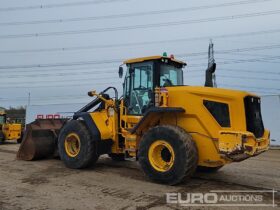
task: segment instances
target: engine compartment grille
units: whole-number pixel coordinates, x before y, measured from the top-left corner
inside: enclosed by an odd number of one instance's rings
[[[254,137],[259,138],[263,136],[264,132],[264,127],[262,119],[261,110],[261,101],[259,97],[248,96],[244,98],[244,102],[246,115],[246,121],[247,131],[251,132],[256,136]]]

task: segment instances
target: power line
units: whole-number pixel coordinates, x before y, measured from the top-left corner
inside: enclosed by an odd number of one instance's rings
[[[123,59],[112,59],[110,60],[90,61],[82,61],[65,63],[61,63],[43,64],[36,64],[24,65],[4,66],[0,66],[0,70],[3,69],[16,69],[37,68],[57,67],[68,66],[72,66],[89,65],[106,64],[115,63],[119,63],[123,61]],[[234,49],[219,51],[216,52],[218,53],[232,52],[235,51],[256,50],[278,48],[280,47],[280,45],[272,45],[270,46],[263,46],[241,49]],[[263,60],[268,59],[279,59],[280,57],[278,56],[271,56],[273,57],[265,58],[252,59],[242,60],[238,60],[235,62],[254,62]],[[207,52],[201,52],[197,53],[188,53],[178,54],[178,57],[189,56],[195,56],[203,54]],[[204,64],[193,64],[192,67],[195,66],[204,66]],[[221,62],[220,64],[225,64],[225,62]]]
[[[276,60],[280,57],[279,56],[271,55],[265,55],[265,56],[257,58],[247,58],[251,60],[252,60],[256,59],[254,60],[260,60],[264,61],[269,60],[270,63],[280,63],[276,61],[274,61],[274,62],[270,60]],[[220,56],[216,59],[219,60],[234,61],[243,61],[244,59],[235,58],[231,57],[230,58],[226,57],[220,57]],[[244,57],[244,56],[245,55],[241,56]]]
[[[64,77],[65,79],[65,76],[73,76],[77,75],[81,76],[86,74],[86,76],[90,75],[94,75],[94,76],[102,74],[102,75],[107,74],[113,75],[111,74],[113,73],[117,73],[117,69],[111,69],[113,70],[108,71],[110,70],[103,71],[105,70],[99,71],[87,71],[71,72],[71,74],[68,73],[70,72],[56,73],[44,73],[40,74],[36,73],[30,74],[25,74],[19,75],[21,74],[13,75],[5,75],[1,74],[2,77],[9,78],[13,78],[32,77],[33,80],[33,78],[42,77],[54,77],[52,76],[59,77]],[[69,69],[71,70],[75,70],[76,71],[80,69]]]
[[[269,54],[258,54],[260,53],[256,54],[254,53],[240,52],[231,52],[226,54],[229,54],[231,56],[243,56],[258,57],[269,57],[273,56],[272,54],[268,55]]]
[[[32,101],[35,102],[33,101],[39,102],[51,100],[56,100],[58,99],[64,101],[66,100],[75,98],[76,99],[85,99],[90,98],[84,94],[63,95],[63,94],[61,95],[50,96],[42,97],[32,97]],[[238,87],[241,88],[246,88],[246,90],[247,92],[249,87],[250,90],[249,91],[263,93],[267,94],[271,94],[278,95],[280,92],[276,93],[278,92],[258,91],[252,89],[271,89],[269,88],[263,88],[246,86],[234,85],[235,84],[230,85],[226,84],[219,84],[222,86],[234,88]],[[27,99],[27,97],[15,97],[11,98],[0,98],[0,101],[26,101]]]
[[[100,16],[82,17],[59,19],[55,19],[26,21],[8,22],[0,22],[0,26],[11,26],[39,24],[61,23],[70,22],[90,21],[94,20],[111,19],[121,18],[134,17],[150,15],[154,15],[165,14],[182,12],[191,11],[203,10],[215,8],[234,6],[248,4],[253,4],[271,1],[273,0],[245,0],[247,1],[242,1],[225,3],[219,4],[205,5],[192,7],[182,8],[163,10],[157,10],[145,12],[140,12],[128,13],[120,14],[108,15]],[[88,2],[91,3],[93,2]]]
[[[96,77],[92,78],[87,77],[87,78],[70,79],[65,79],[65,77],[62,81],[61,79],[57,80],[52,80],[54,79],[50,80],[45,79],[43,80],[32,80],[32,84],[40,83],[38,84],[45,83],[59,83],[72,82],[90,81],[99,80],[97,81],[107,80],[108,82],[108,79],[112,79],[112,76],[106,77],[98,77],[100,78]],[[17,83],[24,84],[30,84],[30,81],[25,81],[21,82],[17,82]],[[5,82],[1,82],[1,86],[3,83],[3,85],[10,84],[10,82],[4,83]],[[86,76],[88,76],[87,74]]]
[[[237,15],[226,16],[210,18],[199,19],[193,20],[189,20],[177,21],[169,22],[155,23],[138,25],[124,26],[117,27],[99,28],[80,30],[61,31],[51,32],[36,33],[20,34],[14,34],[2,35],[1,34],[0,39],[19,38],[41,37],[52,36],[70,35],[81,34],[95,33],[106,32],[116,31],[131,30],[136,29],[153,28],[164,27],[169,26],[167,27],[173,26],[191,24],[209,22],[225,20],[231,20],[238,19],[255,17],[262,16],[279,14],[280,10],[274,10],[272,11],[261,12],[255,13],[249,13]]]
[[[75,99],[79,99],[79,98],[81,99],[88,98],[88,97],[81,95],[73,95],[68,97],[64,97],[62,94],[61,96],[55,97],[48,97],[42,98],[32,97],[32,101],[38,101],[53,100],[57,99],[61,100],[70,99],[75,97]],[[0,98],[0,101],[27,101],[28,99],[28,97],[23,98],[17,97],[19,98],[16,97],[12,98]]]
[[[57,95],[40,97],[32,97],[32,101],[37,101],[52,100],[59,99],[63,100],[76,98],[74,99],[81,99],[90,98],[85,94],[72,94],[68,95],[62,94],[61,95]],[[280,91],[280,89],[271,88],[263,87],[241,86],[243,85],[233,84],[230,85],[226,84],[219,84],[222,86],[246,88],[247,89],[252,89],[271,90],[275,90]],[[0,101],[25,101],[29,98],[27,97],[15,97],[11,98],[0,98]],[[273,92],[268,92],[271,93]]]
[[[49,4],[32,5],[28,6],[22,6],[12,7],[0,8],[0,12],[6,12],[13,11],[26,10],[43,9],[59,8],[64,7],[81,6],[92,5],[106,3],[111,3],[123,1],[128,1],[126,0],[96,0],[94,1],[80,1],[67,3]]]
[[[280,70],[279,72],[271,71],[262,70],[260,71],[253,70],[241,69],[235,69],[219,68],[218,66],[218,71],[220,72],[227,71],[234,72],[238,72],[239,75],[241,71],[243,73],[244,72],[256,74],[267,74],[276,75],[280,75]],[[198,70],[189,70],[186,72],[193,73],[199,73],[206,71],[203,69],[200,70],[202,71]]]
[[[32,81],[32,85],[33,84],[52,83],[61,83],[57,85],[53,85],[33,86],[28,86],[22,85],[18,86],[16,85],[10,86],[4,85],[0,86],[0,88],[29,88],[56,87],[75,86],[82,86],[86,84],[85,81],[91,81],[90,85],[95,84],[93,85],[102,84],[107,84],[109,83],[102,82],[99,81],[105,80],[108,81],[108,79],[112,79],[112,77],[105,77],[101,78],[92,78],[80,79],[62,80],[64,81],[58,80],[50,80],[36,81]],[[279,82],[280,80],[280,79],[274,78],[247,77],[243,76],[225,75],[218,74],[217,77],[234,79],[259,80],[274,81]],[[110,83],[114,83],[119,85],[122,83],[117,81],[116,81],[114,82],[110,82]],[[20,84],[30,84],[31,82],[23,82]],[[201,75],[195,75],[197,76],[192,76],[192,78],[197,77],[201,77]],[[62,84],[66,82],[71,82],[71,84]],[[73,82],[79,82],[79,84],[73,84]],[[100,82],[95,82],[93,81],[97,80]],[[81,84],[80,82],[82,81],[83,83]],[[5,83],[0,83],[3,84]]]
[[[217,77],[233,79],[240,79],[245,80],[243,79],[250,80],[263,80],[267,81],[276,82],[280,81],[280,78],[271,78],[255,77],[251,77],[245,76],[238,74],[241,76],[229,75],[217,74]],[[194,73],[198,73],[198,75],[190,75],[188,76],[186,75],[187,78],[199,77],[203,77],[205,73],[201,72],[191,72]],[[274,89],[276,89],[275,87]]]
[[[269,78],[257,77],[253,77],[249,76],[251,77],[241,75],[239,74],[241,76],[229,75],[224,75],[219,73],[218,75],[217,73],[217,77],[227,78],[242,79],[257,80],[261,80],[274,81],[278,81],[276,82],[280,81],[280,78]],[[204,75],[204,72],[191,72],[193,73],[197,73],[200,75],[193,75],[190,77],[200,77]]]
[[[79,83],[80,84],[76,84],[70,83],[71,84],[54,85],[48,85],[30,86],[21,86],[17,85],[5,86],[0,86],[0,88],[7,88],[11,89],[16,88],[14,89],[29,88],[55,88],[68,87],[91,86],[94,88],[97,86],[95,85],[101,86],[99,85],[104,85],[108,86],[108,82],[99,82],[101,83],[95,82],[93,84],[93,81],[86,83],[85,82],[81,83],[82,79]],[[121,85],[121,83],[119,82],[110,82],[110,85]]]
[[[228,87],[231,88],[236,88],[237,87],[241,88],[245,88],[247,89],[242,91],[246,91],[258,93],[268,94],[279,95],[280,92],[276,92],[266,91],[261,90],[263,91],[259,91],[252,89],[248,89],[245,87],[237,85],[238,86],[230,85],[223,84],[222,86]]]
[[[223,69],[219,69],[219,71],[226,71],[241,72],[245,72],[257,74],[269,74],[276,75],[280,75],[280,70],[279,72],[269,71],[264,70],[260,71],[251,70],[237,69],[227,69],[221,68]]]
[[[173,39],[157,41],[142,42],[126,43],[102,45],[80,46],[74,47],[50,48],[27,49],[17,50],[0,50],[0,53],[6,54],[15,53],[30,53],[49,52],[66,51],[87,50],[105,48],[125,47],[143,45],[149,45],[160,44],[181,42],[190,41],[200,40],[204,39],[208,39],[211,37],[192,37],[194,38],[177,39]],[[261,46],[246,48],[237,49],[225,50],[219,50],[215,53],[219,54],[222,54],[236,52],[242,52],[260,50],[273,49],[280,48],[280,44],[275,44],[277,45],[271,45]],[[198,56],[205,55],[207,54],[206,50],[205,52],[189,53],[181,54],[176,56]],[[260,31],[254,32],[257,34],[255,35],[260,35],[264,33],[279,33],[280,29],[278,30]],[[231,38],[232,37],[247,36],[247,32],[242,34],[232,34]],[[218,39],[219,38],[229,38],[227,37],[220,37],[223,36],[227,36],[225,35],[221,35],[219,36],[213,36],[212,38]]]
[[[233,49],[223,50],[218,50],[214,52],[217,54],[230,54],[235,52],[239,52],[256,51],[264,50],[275,49],[280,48],[280,45],[278,44],[276,45],[271,45],[261,46],[242,48]],[[206,52],[189,53],[178,54],[177,57],[182,57],[187,56],[185,57],[199,56],[203,56],[208,53],[205,51]],[[272,56],[265,56],[268,57],[274,57]]]
[[[273,81],[278,82],[280,81],[280,77],[279,79],[273,78],[267,78],[253,77],[237,76],[229,75],[231,76],[225,75],[221,75],[217,74],[216,76],[218,77],[225,78],[232,78],[237,79],[241,79],[245,80],[243,79],[250,80],[260,80]]]
[[[114,70],[116,73],[117,69],[118,68],[102,68],[98,67],[98,71],[96,71],[92,68],[94,67],[85,67],[73,68],[69,68],[72,66],[64,68],[60,67],[56,68],[46,69],[44,70],[47,70],[47,74],[55,74],[51,71],[56,71],[54,72],[58,74],[63,73],[67,73],[69,76],[69,71],[76,71],[80,72],[80,70],[91,70],[91,72],[105,73],[110,72],[112,73]],[[6,74],[13,76],[15,76],[10,74],[24,73],[35,73],[36,76],[38,72],[39,71],[41,70],[35,69],[12,69],[7,72],[8,71],[3,71],[1,72],[1,76],[5,75]],[[65,71],[67,72],[62,72]],[[71,74],[72,76],[72,73]]]
[[[89,65],[103,64],[108,63],[119,63],[123,60],[121,59],[112,59],[110,60],[91,61],[80,61],[76,62],[62,63],[44,64],[38,64],[24,65],[6,66],[0,66],[0,69],[13,69],[30,68],[40,68],[53,67],[68,66],[72,66]]]
[[[264,87],[248,86],[241,85],[237,84],[229,84],[231,85],[221,83],[220,85],[224,86],[237,87],[244,88],[253,89],[268,90],[275,90],[280,91],[280,89],[276,88]]]
[[[254,59],[256,58],[250,59],[241,59],[229,61],[219,62],[216,63],[219,65],[223,65],[235,63],[239,63],[254,62],[262,62],[267,61],[280,59],[280,56],[273,56],[269,57],[260,58]],[[189,65],[189,67],[197,67],[205,65],[203,64],[193,64]]]

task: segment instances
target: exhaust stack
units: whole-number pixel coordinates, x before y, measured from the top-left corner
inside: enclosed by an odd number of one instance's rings
[[[206,69],[205,78],[205,87],[217,87],[215,75],[216,65],[214,57],[214,45],[211,39],[210,41],[208,51],[208,68]]]

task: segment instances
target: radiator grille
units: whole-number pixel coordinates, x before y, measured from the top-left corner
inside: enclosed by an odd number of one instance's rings
[[[258,138],[262,137],[264,133],[264,128],[261,113],[261,103],[260,98],[256,97],[248,96],[244,98],[245,109],[246,115],[246,121],[247,131],[251,132],[256,136],[254,137]]]

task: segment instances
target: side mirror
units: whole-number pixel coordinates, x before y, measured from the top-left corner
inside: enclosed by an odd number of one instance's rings
[[[118,75],[119,73],[119,78],[122,78],[123,76],[123,67],[121,65],[119,68]]]

